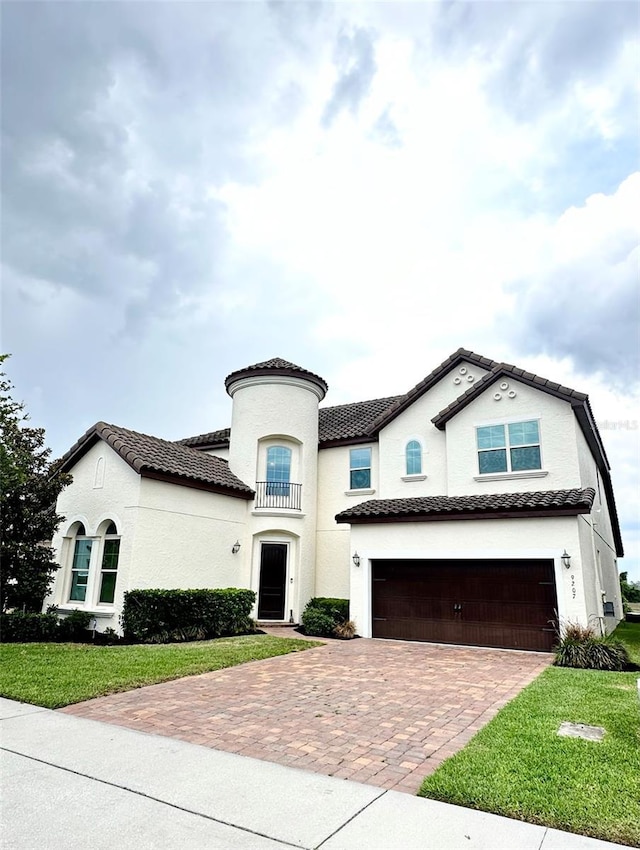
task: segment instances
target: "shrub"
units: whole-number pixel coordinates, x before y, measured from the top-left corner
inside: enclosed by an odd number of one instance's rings
[[[58,634],[57,639],[61,641],[82,642],[87,641],[89,637],[88,632],[92,617],[90,613],[76,609],[74,609],[67,615],[59,620],[58,627]]]
[[[626,647],[621,643],[596,634],[591,627],[585,627],[575,623],[569,623],[562,628],[560,639],[555,651],[555,666],[611,671],[622,671],[630,665],[630,658]]]
[[[318,609],[333,619],[335,624],[346,622],[349,618],[349,599],[322,597],[315,597],[308,601],[306,608],[310,607]]]
[[[13,612],[0,615],[0,642],[48,642],[57,640],[58,620],[54,614]]]
[[[249,614],[255,601],[255,592],[244,589],[228,588],[218,589],[167,590],[162,589],[134,590],[126,592],[121,620],[125,638],[132,641],[162,643],[173,641],[203,639],[228,635],[241,634],[254,631],[254,626]]]
[[[314,607],[309,604],[305,609],[302,616],[302,623],[305,633],[309,635],[324,637],[332,637],[336,624],[333,618],[319,608]]]

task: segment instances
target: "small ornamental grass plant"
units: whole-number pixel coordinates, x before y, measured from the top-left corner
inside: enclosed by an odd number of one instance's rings
[[[555,666],[619,672],[629,668],[632,663],[627,649],[623,643],[597,634],[591,626],[584,626],[578,623],[568,622],[561,627],[560,638],[555,651]]]

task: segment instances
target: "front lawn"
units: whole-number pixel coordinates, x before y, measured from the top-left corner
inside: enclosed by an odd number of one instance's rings
[[[81,644],[28,643],[24,644],[0,644],[0,696],[49,708],[56,708],[112,693],[233,666],[246,662],[309,649],[321,643],[264,635],[250,635],[199,642],[158,645],[96,646]]]
[[[640,704],[637,687],[638,673],[616,673],[551,667],[546,670],[477,734],[465,749],[447,761],[432,775],[426,778],[419,793],[423,796],[615,842],[640,846]],[[600,743],[574,738],[558,737],[556,733],[563,720],[604,727],[606,734]],[[614,636],[624,641],[636,663],[640,660],[640,624],[623,623]]]

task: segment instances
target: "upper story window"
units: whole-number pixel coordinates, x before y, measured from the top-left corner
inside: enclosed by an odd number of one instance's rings
[[[291,469],[292,449],[282,446],[271,446],[267,449],[266,462],[267,495],[278,495],[285,496],[289,495],[289,486]]]
[[[537,470],[541,470],[541,457],[538,420],[529,420],[510,424],[484,426],[476,428],[479,469],[480,474]]]
[[[420,475],[422,472],[422,447],[418,440],[410,440],[407,444],[405,449],[406,469],[406,475]]]
[[[371,448],[350,449],[350,490],[371,488]]]

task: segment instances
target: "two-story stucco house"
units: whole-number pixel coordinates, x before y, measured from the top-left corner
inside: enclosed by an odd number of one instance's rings
[[[54,541],[60,566],[48,600],[62,612],[81,607],[94,615],[99,629],[117,627],[125,590],[136,588],[251,587],[257,594],[255,616],[261,621],[297,621],[311,596],[348,597],[359,635],[541,650],[552,647],[555,621],[578,621],[608,631],[623,617],[616,560],[623,551],[607,459],[586,395],[510,366],[460,348],[405,395],[321,408],[328,386],[321,377],[279,358],[235,371],[225,379],[233,403],[231,427],[174,442],[98,422],[64,456],[62,469],[73,473],[73,483],[61,495],[56,510],[66,518]]]

